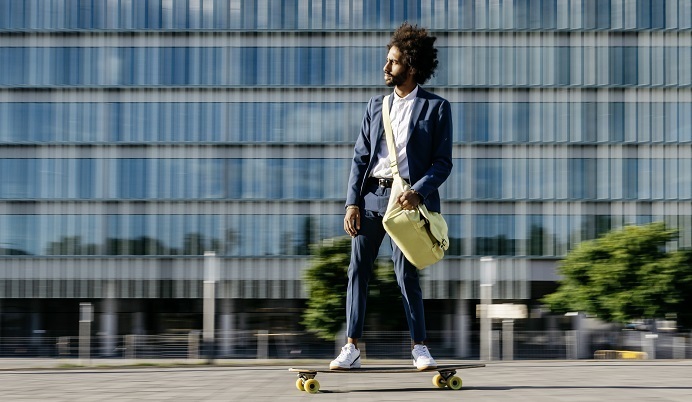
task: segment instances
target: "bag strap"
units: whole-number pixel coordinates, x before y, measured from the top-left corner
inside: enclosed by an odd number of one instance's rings
[[[392,131],[390,114],[389,105],[389,100],[391,95],[384,96],[382,109],[383,111],[383,123],[385,132],[385,136],[390,160],[390,167],[392,171],[394,177],[400,176],[399,175],[396,149]]]

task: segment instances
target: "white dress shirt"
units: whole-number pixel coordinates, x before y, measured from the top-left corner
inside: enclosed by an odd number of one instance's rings
[[[409,125],[411,118],[413,106],[418,90],[418,85],[416,88],[403,98],[399,97],[394,90],[393,95],[393,104],[390,113],[390,117],[392,129],[397,155],[397,162],[400,176],[406,179],[410,178],[407,158],[406,147],[409,137]],[[381,178],[392,178],[393,176],[390,166],[389,152],[386,141],[386,135],[383,134],[377,155],[377,161],[371,172],[372,177]]]

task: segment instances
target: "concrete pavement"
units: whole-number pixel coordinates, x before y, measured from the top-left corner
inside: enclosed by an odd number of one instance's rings
[[[299,401],[419,401],[424,400],[457,401],[529,401],[536,402],[559,401],[692,401],[692,360],[676,361],[653,360],[643,361],[534,361],[490,362],[487,367],[464,370],[457,373],[463,380],[463,390],[454,391],[435,388],[431,382],[433,373],[379,374],[318,374],[322,392],[313,396],[295,389],[296,375],[287,371],[288,367],[325,365],[323,361],[264,361],[219,361],[219,365],[207,366],[192,364],[175,367],[149,366],[115,366],[116,361],[103,362],[88,368],[59,368],[58,361],[33,361],[35,368],[29,368],[26,360],[21,366],[16,360],[0,360],[0,401]],[[368,365],[407,365],[402,361],[364,361]],[[443,361],[439,364],[474,363],[478,361]]]

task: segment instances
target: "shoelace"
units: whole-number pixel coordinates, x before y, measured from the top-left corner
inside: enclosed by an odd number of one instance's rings
[[[346,358],[350,351],[351,350],[346,347],[342,347],[341,353],[340,354],[338,358],[340,359],[342,358]]]
[[[430,354],[428,349],[424,346],[417,348],[417,349],[419,353],[419,357],[426,357],[431,358],[431,354]]]

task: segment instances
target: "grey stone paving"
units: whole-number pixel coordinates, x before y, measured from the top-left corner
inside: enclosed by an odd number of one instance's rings
[[[461,391],[437,389],[431,383],[432,373],[380,374],[318,374],[317,378],[321,384],[321,393],[313,395],[298,391],[295,386],[296,375],[287,371],[289,365],[212,366],[191,366],[174,368],[144,367],[65,369],[31,369],[23,368],[0,371],[0,401],[292,401],[510,401],[576,401],[692,401],[692,361],[541,361],[491,362],[487,367],[464,370],[457,373],[465,382]]]

